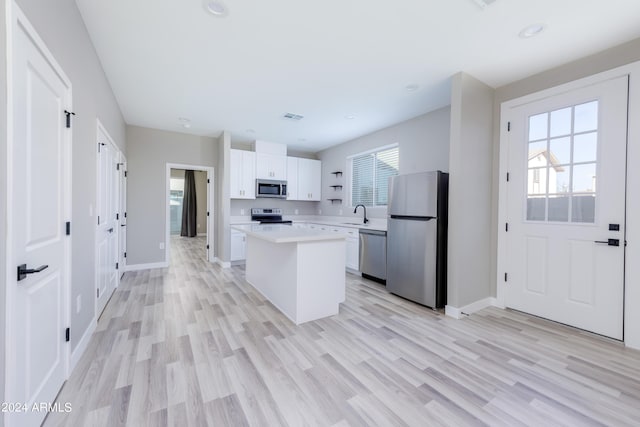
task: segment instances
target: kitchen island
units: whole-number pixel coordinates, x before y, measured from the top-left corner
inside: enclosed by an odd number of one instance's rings
[[[246,257],[246,280],[294,323],[298,324],[338,314],[339,304],[345,300],[345,244],[346,234],[321,230],[302,229],[283,224],[261,225],[234,225],[230,228],[246,233],[247,238]]]

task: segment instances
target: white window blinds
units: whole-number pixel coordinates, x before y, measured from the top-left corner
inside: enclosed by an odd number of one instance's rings
[[[363,204],[366,206],[386,206],[388,195],[388,178],[398,174],[399,166],[399,148],[396,146],[391,148],[385,148],[378,151],[371,152],[355,156],[351,160],[352,164],[351,201],[351,205]]]

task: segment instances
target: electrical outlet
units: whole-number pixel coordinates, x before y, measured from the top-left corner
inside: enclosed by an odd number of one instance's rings
[[[81,295],[78,295],[76,301],[76,313],[80,313],[81,309]]]
[[[165,246],[164,242],[160,242],[159,245],[159,249],[161,249],[161,250],[165,248]]]
[[[245,215],[245,210],[244,209],[240,209],[240,215]]]
[[[296,216],[297,215],[299,214],[299,210],[297,209],[296,208],[294,212]]]

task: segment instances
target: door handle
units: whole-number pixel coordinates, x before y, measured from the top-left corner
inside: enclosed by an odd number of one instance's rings
[[[26,278],[27,275],[31,274],[38,273],[48,268],[48,265],[43,265],[35,269],[27,269],[27,265],[26,264],[22,264],[17,267],[17,280],[20,281]]]
[[[108,229],[107,231],[110,233],[112,233],[114,230],[113,226],[112,228]]]
[[[603,244],[607,244],[609,246],[620,246],[620,240],[618,239],[609,239],[606,241],[595,241],[595,243]]]
[[[119,226],[124,227],[126,226],[126,224],[122,224]]]

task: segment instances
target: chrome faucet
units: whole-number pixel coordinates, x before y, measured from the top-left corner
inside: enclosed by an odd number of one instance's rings
[[[367,218],[366,213],[366,209],[365,205],[361,204],[357,204],[359,205],[356,205],[354,211],[354,215],[357,211],[357,208],[361,206],[364,210],[364,224],[368,223],[370,221]]]

